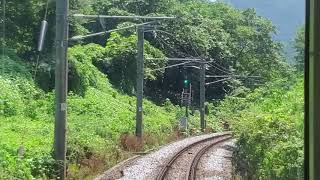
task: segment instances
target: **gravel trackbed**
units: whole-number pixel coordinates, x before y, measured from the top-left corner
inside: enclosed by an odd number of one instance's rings
[[[114,168],[118,170],[110,170],[103,174],[95,178],[95,180],[119,179],[124,180],[150,180],[155,179],[159,171],[169,158],[173,156],[177,152],[183,148],[197,141],[211,137],[222,135],[227,133],[212,133],[214,134],[209,134],[197,136],[186,138],[182,140],[174,142],[164,146],[158,150],[144,156],[140,156],[128,161],[119,164]]]

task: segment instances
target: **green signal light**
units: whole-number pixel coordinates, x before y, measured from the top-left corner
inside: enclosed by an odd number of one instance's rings
[[[185,88],[187,88],[189,84],[189,80],[184,80],[184,84]]]

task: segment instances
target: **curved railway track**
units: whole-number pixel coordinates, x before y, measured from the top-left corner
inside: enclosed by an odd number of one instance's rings
[[[177,162],[179,158],[183,158],[182,156],[187,154],[187,155],[192,154],[194,153],[187,152],[192,150],[195,151],[195,155],[192,157],[191,164],[190,161],[184,163],[183,165],[186,165],[186,163],[189,163],[188,169],[186,170],[185,175],[183,179],[193,180],[196,179],[196,170],[200,160],[203,155],[211,148],[215,146],[232,138],[232,137],[231,133],[227,133],[225,134],[201,140],[191,144],[189,146],[185,147],[172,156],[163,167],[158,174],[156,178],[156,180],[172,179],[176,179],[176,177],[174,178],[168,178],[168,175],[172,169],[173,165],[179,162]]]

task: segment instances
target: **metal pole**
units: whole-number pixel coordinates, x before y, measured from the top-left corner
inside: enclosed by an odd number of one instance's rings
[[[200,67],[201,68],[200,71],[200,121],[201,131],[204,132],[205,126],[205,111],[204,107],[205,99],[205,61],[202,61]]]
[[[188,97],[188,102],[186,102],[186,106],[185,113],[186,118],[188,119],[188,109],[189,103],[189,99]]]
[[[55,94],[56,92],[55,101],[55,118],[54,141],[54,156],[55,160],[59,163],[58,169],[59,173],[59,179],[64,180],[66,175],[66,130],[67,110],[67,106],[66,102],[67,98],[67,71],[68,67],[67,60],[67,50],[68,44],[66,40],[68,39],[68,4],[69,6],[68,0],[56,0],[56,37],[55,41],[56,53],[56,59],[55,82]]]
[[[137,58],[137,74],[136,95],[137,99],[136,120],[136,136],[140,138],[142,137],[142,126],[143,114],[142,116],[143,111],[142,107],[143,101],[143,82],[144,74],[143,70],[144,66],[144,27],[139,25],[137,35],[138,33],[138,40],[137,47],[138,51]]]
[[[305,179],[315,180],[320,178],[320,160],[320,136],[319,132],[320,124],[320,113],[319,109],[320,105],[320,40],[319,42],[320,36],[320,14],[319,10],[320,6],[320,2],[317,0],[309,0],[307,4],[308,12],[311,13],[306,15],[307,19],[306,34],[306,54],[305,75],[306,79],[305,86],[305,91],[306,95],[305,102],[306,111],[305,116],[306,120],[305,127],[305,133],[306,139],[305,143],[306,157],[307,160],[305,164],[307,170],[306,174]]]
[[[186,118],[187,124],[186,122],[187,126],[186,126],[188,130],[188,119],[189,115],[188,110],[189,110],[189,106],[191,106],[192,91],[192,85],[190,82],[189,89],[189,95],[188,100],[186,104]]]

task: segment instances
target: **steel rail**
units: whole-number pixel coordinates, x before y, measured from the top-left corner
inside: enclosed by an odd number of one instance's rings
[[[186,179],[191,180],[195,180],[196,178],[196,171],[201,158],[209,149],[218,144],[224,141],[226,141],[232,138],[233,137],[230,137],[223,139],[219,141],[217,141],[213,143],[206,146],[199,151],[198,151],[196,155],[193,159],[189,167],[188,173]]]
[[[229,132],[221,135],[220,135],[204,139],[201,140],[193,143],[185,147],[179,151],[175,154],[173,156],[161,169],[156,178],[156,180],[164,180],[169,170],[169,169],[180,156],[189,149],[194,146],[208,141],[222,137],[229,136],[231,136],[231,133]],[[221,140],[220,141],[220,142],[224,140],[225,139]],[[227,137],[230,138],[232,137]]]

